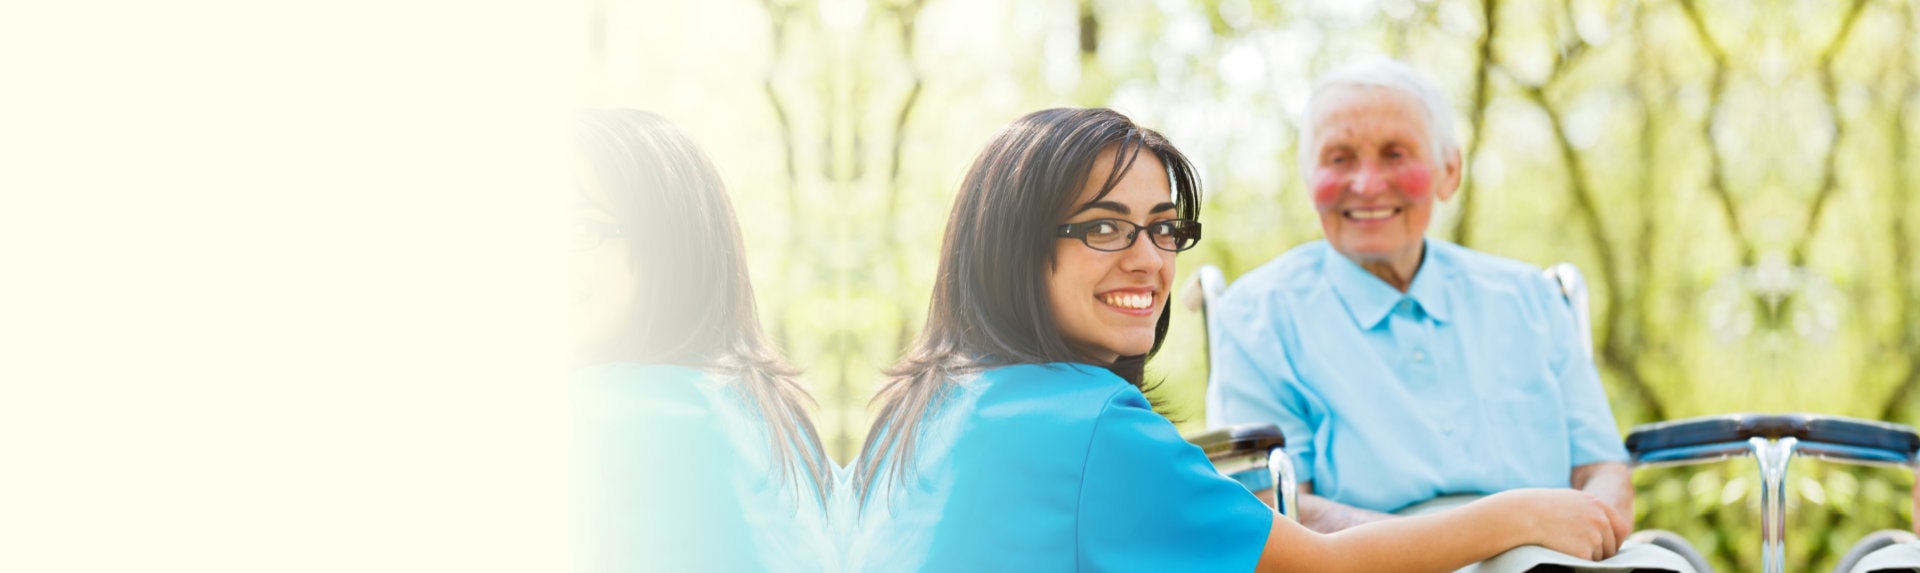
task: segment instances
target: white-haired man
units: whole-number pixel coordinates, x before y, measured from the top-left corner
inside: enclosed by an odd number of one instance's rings
[[[1572,316],[1554,284],[1535,267],[1424,237],[1436,204],[1455,194],[1462,179],[1462,157],[1446,98],[1437,86],[1403,63],[1368,59],[1319,78],[1309,101],[1301,139],[1301,165],[1326,239],[1295,248],[1237,280],[1210,314],[1218,325],[1207,403],[1208,425],[1275,422],[1285,434],[1300,480],[1299,517],[1306,526],[1326,533],[1397,516],[1393,513],[1455,495],[1483,495],[1516,488],[1574,488],[1595,496],[1631,521],[1633,492],[1627,457],[1592,360],[1580,345]]]

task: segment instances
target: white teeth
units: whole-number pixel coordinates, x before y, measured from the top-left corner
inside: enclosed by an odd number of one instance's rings
[[[1346,212],[1349,217],[1358,220],[1371,220],[1384,219],[1392,216],[1397,210],[1397,208],[1377,208],[1379,209],[1349,210]]]
[[[1102,297],[1103,302],[1118,307],[1132,309],[1145,309],[1150,308],[1153,302],[1153,294],[1129,294],[1111,293]]]

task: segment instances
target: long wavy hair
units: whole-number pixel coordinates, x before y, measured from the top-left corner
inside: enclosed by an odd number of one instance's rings
[[[642,363],[679,365],[721,374],[738,381],[738,387],[764,422],[771,457],[782,479],[793,485],[796,473],[811,477],[812,497],[823,502],[829,490],[831,466],[804,406],[812,401],[797,378],[799,372],[777,353],[760,326],[738,223],[719,172],[691,138],[657,115],[631,109],[593,109],[575,113],[573,139],[575,154],[609,187],[612,214],[626,229],[635,229],[631,263],[644,272],[644,290],[629,329],[607,346],[591,350],[599,358]]]
[[[880,407],[854,468],[853,485],[863,504],[883,471],[900,478],[913,457],[924,418],[955,377],[998,366],[1060,362],[1077,362],[1103,366],[1145,391],[1144,365],[1164,341],[1170,320],[1170,308],[1159,315],[1153,345],[1147,354],[1123,357],[1108,365],[1073,351],[1055,323],[1048,296],[1047,273],[1054,263],[1057,226],[1067,217],[1103,151],[1114,149],[1116,160],[1093,201],[1098,201],[1116,187],[1142,152],[1152,153],[1169,171],[1178,217],[1198,220],[1200,183],[1193,165],[1161,135],[1110,109],[1060,109],[1043,110],[1024,116],[997,133],[981,151],[964,178],[946,228],[936,282],[925,325],[912,349],[892,368],[874,400]]]

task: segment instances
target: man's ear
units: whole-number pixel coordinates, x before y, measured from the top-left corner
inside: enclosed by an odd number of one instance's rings
[[[1448,201],[1456,194],[1462,181],[1463,168],[1461,151],[1457,148],[1445,154],[1446,159],[1442,163],[1442,176],[1437,183],[1441,186],[1436,190],[1436,195],[1440,201]]]

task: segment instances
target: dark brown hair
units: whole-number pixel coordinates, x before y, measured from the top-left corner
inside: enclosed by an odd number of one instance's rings
[[[1162,136],[1109,109],[1059,109],[1030,113],[998,132],[986,145],[967,172],[947,224],[936,281],[926,323],[913,349],[890,370],[875,399],[880,409],[853,469],[854,487],[863,504],[882,470],[899,477],[914,454],[922,420],[955,376],[999,366],[1056,362],[1077,362],[1103,366],[1144,390],[1144,363],[1159,349],[1168,329],[1170,309],[1159,316],[1152,348],[1146,355],[1121,357],[1115,364],[1101,364],[1072,350],[1054,322],[1046,280],[1055,250],[1056,233],[1104,151],[1113,149],[1115,166],[1092,201],[1099,201],[1117,185],[1144,149],[1158,158],[1170,174],[1178,217],[1198,220],[1200,184],[1193,165]]]
[[[609,186],[612,213],[633,239],[632,262],[643,273],[644,293],[634,311],[632,327],[609,346],[589,349],[591,359],[679,365],[728,375],[738,380],[739,389],[764,422],[771,458],[782,479],[791,481],[796,471],[811,477],[812,497],[823,502],[832,482],[831,465],[803,405],[811,400],[796,378],[799,373],[779,355],[761,330],[740,231],[721,176],[693,140],[658,115],[629,109],[597,109],[577,112],[574,123],[574,150],[592,172]]]

